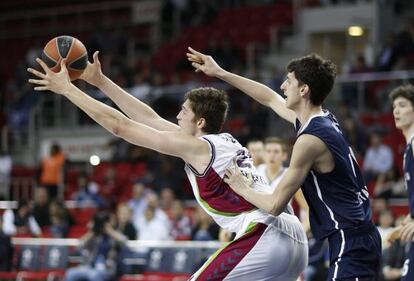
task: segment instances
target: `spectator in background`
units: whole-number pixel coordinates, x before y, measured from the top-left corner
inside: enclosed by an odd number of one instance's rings
[[[98,193],[99,192],[99,188],[98,184],[92,181],[88,181],[87,176],[84,174],[80,174],[78,178],[77,184],[78,186],[78,190],[73,196],[73,200],[77,201],[77,203],[82,203],[80,204],[91,202],[97,206],[99,208],[103,208],[107,206],[105,199],[101,197]]]
[[[9,198],[10,188],[9,190],[10,184],[10,180],[12,165],[12,160],[10,155],[6,152],[4,148],[1,148],[0,159],[0,200],[8,200]]]
[[[191,238],[191,221],[189,217],[184,214],[184,206],[181,200],[174,200],[171,212],[171,237],[175,240],[190,240]]]
[[[394,221],[394,217],[391,211],[390,210],[386,210],[379,213],[378,226],[378,230],[380,233],[382,240],[382,250],[383,250],[387,249],[390,245],[391,244],[387,241],[389,234],[393,231]]]
[[[145,198],[145,193],[148,193],[148,189],[145,181],[137,181],[133,186],[133,190],[132,197],[127,203],[127,205],[131,208],[132,212],[132,220],[134,225],[137,230],[138,228],[139,222],[141,218],[142,218],[147,207],[147,202]]]
[[[407,247],[407,243],[402,242],[400,239],[396,239],[387,249],[383,250],[383,258],[382,277],[381,281],[399,281],[402,276],[404,269],[403,270]],[[396,221],[396,225],[399,227],[404,219],[404,216],[400,216]]]
[[[388,145],[383,144],[380,136],[377,132],[373,132],[370,136],[370,145],[366,152],[363,165],[363,170],[365,179],[367,183],[373,180],[377,180],[378,176],[383,176],[393,167],[393,163],[394,159],[392,151]]]
[[[9,209],[4,212],[3,217],[3,232],[8,235],[13,236],[17,234],[20,235],[26,235],[30,234],[34,236],[40,236],[42,233],[40,228],[34,217],[32,216],[31,211],[31,206],[29,201],[23,200],[18,202],[18,209],[14,210]]]
[[[50,151],[50,156],[45,158],[42,162],[41,169],[40,184],[45,187],[46,187],[49,193],[49,198],[54,199],[57,197],[59,188],[63,183],[63,178],[62,176],[63,172],[63,168],[65,161],[65,156],[61,150],[61,147],[56,143],[52,145]]]
[[[51,223],[49,209],[49,195],[47,190],[43,187],[38,187],[35,191],[35,195],[33,207],[33,216],[41,228],[42,227],[50,226]]]
[[[194,222],[192,232],[192,240],[197,241],[205,241],[218,240],[219,236],[220,228],[214,221],[202,208],[203,207],[198,206],[194,215]]]
[[[170,227],[169,223],[159,216],[157,216],[157,208],[154,208],[154,204],[148,204],[146,208],[143,216],[140,220],[140,222],[137,226],[138,234],[138,239],[141,240],[154,241],[171,240],[169,235],[170,231]]]
[[[117,273],[118,257],[121,247],[126,244],[127,238],[123,234],[113,228],[109,222],[109,215],[104,212],[99,212],[94,217],[90,223],[90,228],[86,234],[81,239],[81,247],[85,261],[82,265],[68,269],[65,276],[65,281],[94,281],[111,280],[116,277]]]
[[[254,166],[256,167],[261,164],[264,163],[263,155],[264,151],[264,146],[263,141],[255,139],[253,139],[249,141],[246,146],[252,158]]]
[[[53,237],[58,238],[62,238],[66,237],[69,231],[69,227],[74,224],[74,223],[73,219],[68,211],[64,206],[62,202],[54,200],[54,201],[50,202],[49,207],[50,218],[51,224],[49,228],[49,230]]]
[[[120,203],[117,208],[115,220],[113,222],[113,227],[127,237],[128,240],[136,240],[137,238],[137,231],[132,222],[132,211],[128,205],[124,203]]]
[[[172,188],[168,187],[164,187],[161,191],[159,204],[161,209],[165,211],[167,214],[171,210],[175,202],[175,194]]]
[[[7,271],[5,272],[11,271],[13,258],[13,245],[11,244],[11,240],[10,236],[5,233],[4,232],[2,228],[3,220],[2,222],[2,217],[0,215],[0,266],[0,271]]]

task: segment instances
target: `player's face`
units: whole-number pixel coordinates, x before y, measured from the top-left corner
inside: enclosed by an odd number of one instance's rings
[[[271,166],[280,166],[286,159],[286,154],[283,150],[282,145],[278,143],[269,143],[265,145],[265,159],[266,165]]]
[[[296,78],[293,72],[289,72],[287,75],[286,79],[281,86],[281,89],[286,97],[286,107],[290,109],[294,109],[297,104],[300,100],[300,92],[299,94],[300,89],[299,82]]]
[[[393,113],[396,127],[402,130],[408,129],[413,123],[414,125],[414,111],[413,106],[409,100],[403,97],[397,97],[393,102]]]
[[[194,135],[195,135],[196,131],[196,125],[194,119],[195,119],[195,115],[193,111],[191,109],[189,100],[186,100],[182,106],[181,105],[181,110],[177,116],[178,124],[183,132],[187,134]]]

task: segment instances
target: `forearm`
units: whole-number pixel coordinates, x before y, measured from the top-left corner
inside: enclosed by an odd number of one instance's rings
[[[107,105],[92,98],[83,92],[72,84],[70,86],[64,94],[68,99],[82,110],[94,120],[103,127],[113,134],[117,135],[122,119],[126,118],[123,114]]]
[[[276,101],[284,104],[284,99],[271,89],[263,84],[257,82],[230,72],[223,70],[218,73],[216,77],[220,79],[237,88],[260,103],[266,106],[270,106],[272,102]]]
[[[148,125],[150,125],[151,120],[155,120],[159,117],[157,113],[150,107],[124,90],[115,83],[110,79],[104,75],[99,84],[97,85],[99,89],[117,105],[127,116],[136,121]]]
[[[284,204],[277,199],[279,198],[274,198],[272,194],[267,193],[259,192],[251,188],[252,187],[245,186],[240,194],[243,198],[258,208],[265,211],[266,212],[276,216],[283,212],[287,204],[287,203],[283,205]]]

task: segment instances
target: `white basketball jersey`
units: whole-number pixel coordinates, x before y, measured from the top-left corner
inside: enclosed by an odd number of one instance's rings
[[[209,143],[211,151],[211,160],[203,174],[200,174],[187,163],[185,169],[192,187],[195,197],[198,202],[208,214],[212,216],[216,223],[226,230],[240,234],[253,222],[260,222],[265,223],[274,217],[260,210],[233,191],[223,180],[226,169],[233,163],[233,159],[237,158],[237,164],[244,175],[251,172],[254,183],[253,188],[266,193],[268,189],[265,181],[257,172],[247,149],[241,146],[239,142],[226,132],[221,134],[207,135],[199,138]]]

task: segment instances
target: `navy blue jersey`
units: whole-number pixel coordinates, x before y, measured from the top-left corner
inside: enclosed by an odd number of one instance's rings
[[[371,223],[371,211],[367,188],[364,183],[362,175],[351,148],[334,116],[328,110],[322,113],[311,117],[305,125],[300,124],[299,120],[296,120],[296,127],[297,137],[303,134],[307,134],[312,135],[320,139],[325,143],[332,154],[335,164],[334,168],[331,172],[325,173],[320,173],[311,169],[302,186],[302,190],[310,208],[310,221],[313,234],[318,240],[326,237],[339,230],[357,228]]]
[[[414,174],[414,160],[413,153],[412,144],[414,137],[414,136],[409,139],[409,140],[405,149],[403,161],[404,177],[406,189],[407,189],[409,198],[409,206],[411,217],[414,217],[414,182],[413,178]]]

